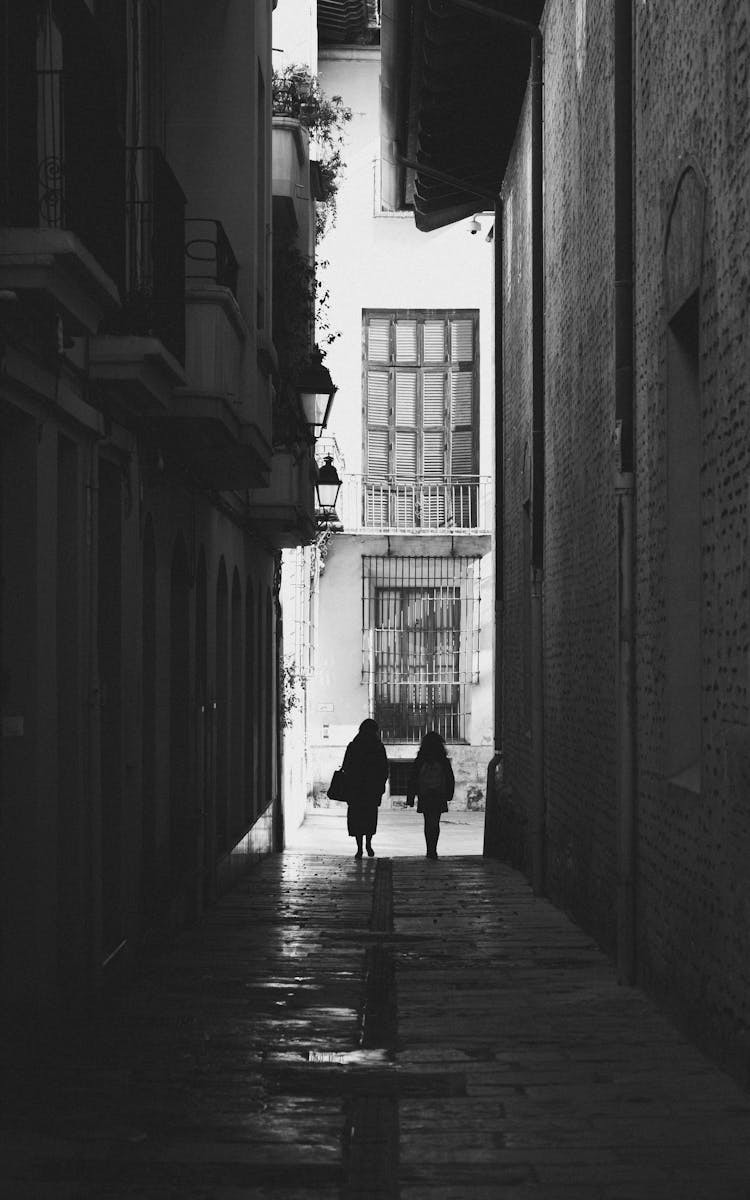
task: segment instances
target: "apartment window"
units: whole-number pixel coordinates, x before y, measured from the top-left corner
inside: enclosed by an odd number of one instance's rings
[[[478,482],[477,474],[478,314],[472,310],[445,312],[393,312],[369,311],[364,314],[363,345],[364,371],[364,461],[363,520],[366,527],[403,529],[469,527],[477,524]]]
[[[427,731],[434,728],[449,742],[466,742],[471,683],[478,681],[479,595],[479,558],[399,557],[363,556],[363,668],[370,692],[370,707],[386,742],[419,742]]]

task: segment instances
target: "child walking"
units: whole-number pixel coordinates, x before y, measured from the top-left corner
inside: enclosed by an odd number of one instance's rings
[[[440,820],[442,813],[448,811],[448,804],[454,794],[455,778],[441,735],[435,731],[429,731],[423,737],[407,783],[407,805],[412,807],[417,796],[417,811],[423,814],[427,859],[437,859],[437,846],[440,830]]]

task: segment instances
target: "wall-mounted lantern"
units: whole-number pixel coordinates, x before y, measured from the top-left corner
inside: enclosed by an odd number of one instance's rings
[[[326,426],[337,389],[333,383],[329,371],[323,364],[323,353],[316,347],[311,354],[310,361],[297,380],[296,385],[306,422],[310,429],[313,438],[319,437]]]
[[[332,457],[329,453],[325,458],[323,464],[319,467],[315,487],[318,504],[318,508],[326,519],[330,519],[335,516],[335,509],[342,482],[332,461]]]

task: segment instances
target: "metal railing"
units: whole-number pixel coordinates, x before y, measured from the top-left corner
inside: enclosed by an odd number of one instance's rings
[[[492,526],[492,495],[489,478],[476,476],[452,477],[442,481],[428,480],[401,482],[375,481],[361,475],[344,475],[342,489],[337,508],[344,530],[357,530],[384,533],[467,533],[489,532]]]
[[[105,48],[96,39],[94,22],[83,23],[80,37],[66,36],[62,54],[48,42],[46,53],[39,58],[36,6],[29,5],[28,12],[18,11],[12,42],[8,20],[0,20],[0,225],[66,230],[75,234],[113,280],[121,287],[124,256],[125,153],[117,122],[115,75]]]
[[[229,239],[221,221],[209,218],[188,218],[185,223],[186,280],[191,281],[207,281],[226,287],[236,295],[239,265]]]
[[[448,742],[464,742],[466,735],[470,690],[467,682],[429,684],[425,683],[382,681],[375,682],[374,715],[379,725],[383,741],[387,743],[401,742],[419,743],[427,731],[435,730]]]
[[[184,224],[185,196],[160,150],[151,146],[140,146],[127,149],[126,229],[127,237],[125,292],[123,299],[123,311],[118,319],[119,331],[156,335],[180,362],[184,361],[185,341],[185,267]]]
[[[290,80],[283,81],[274,80],[272,104],[274,116],[281,116],[299,119],[303,102],[303,98],[300,93],[296,84]]]

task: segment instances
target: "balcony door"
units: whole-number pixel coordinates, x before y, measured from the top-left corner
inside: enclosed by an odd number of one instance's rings
[[[433,529],[469,525],[476,516],[477,468],[477,425],[478,315],[474,310],[384,312],[375,309],[364,314],[364,369],[363,458],[365,465],[363,524],[368,528]]]

